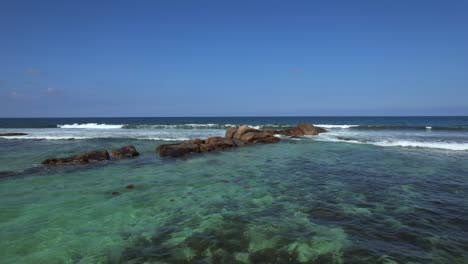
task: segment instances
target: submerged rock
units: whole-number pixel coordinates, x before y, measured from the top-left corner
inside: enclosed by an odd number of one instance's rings
[[[137,152],[136,148],[132,145],[127,145],[129,146],[125,146],[118,149],[111,150],[112,158],[118,159],[122,159],[133,158],[139,156],[139,152]]]
[[[14,171],[0,171],[0,179],[2,178],[6,178],[16,176],[20,174],[20,172]]]
[[[89,152],[79,155],[63,158],[56,158],[48,159],[44,160],[41,164],[46,165],[69,165],[84,164],[98,162],[105,161],[110,159],[109,153],[105,150],[96,150]]]
[[[29,134],[26,133],[0,133],[0,136],[4,137],[15,136],[25,136]]]

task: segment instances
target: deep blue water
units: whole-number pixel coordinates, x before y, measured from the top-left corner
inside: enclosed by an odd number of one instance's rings
[[[293,125],[302,122],[317,124],[347,124],[360,125],[408,127],[425,127],[430,126],[434,127],[455,128],[464,128],[468,129],[468,117],[459,117],[454,117],[143,117],[121,118],[0,118],[0,128],[54,128],[61,124],[79,124],[92,123],[140,125],[160,125],[193,124],[238,124],[263,125],[267,124],[288,125]]]
[[[468,117],[227,117],[205,118],[96,118],[0,119],[0,132],[26,132],[27,136],[0,138],[0,256],[0,263],[468,263]],[[161,159],[154,149],[161,144],[211,136],[222,136],[227,127],[246,124],[260,128],[285,128],[303,122],[321,125],[330,131],[319,136],[292,139],[284,138],[277,144],[249,146],[222,152],[194,155],[180,159]],[[129,144],[134,145],[142,155],[135,159],[72,167],[42,168],[39,163],[46,158],[68,156],[96,149],[112,149]],[[126,189],[131,184],[135,189]]]

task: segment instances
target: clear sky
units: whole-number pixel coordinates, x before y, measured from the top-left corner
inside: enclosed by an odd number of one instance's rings
[[[353,115],[468,115],[468,1],[395,0],[343,1],[191,1],[92,1],[2,0],[0,6],[0,117],[164,116]]]

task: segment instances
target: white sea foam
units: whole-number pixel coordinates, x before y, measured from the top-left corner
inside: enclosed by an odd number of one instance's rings
[[[38,129],[22,129],[21,131],[8,129],[0,129],[0,133],[6,133],[23,132],[29,134],[24,136],[20,136],[0,137],[2,139],[29,140],[57,140],[80,139],[138,139],[145,140],[168,141],[182,141],[197,138],[205,138],[215,136],[224,136],[224,130],[214,129],[76,129],[72,128],[68,129],[46,128],[40,128]]]
[[[57,125],[58,128],[75,129],[116,129],[123,128],[124,125],[120,124],[121,125],[111,125],[107,124],[89,123],[83,124],[73,123],[75,124],[71,124]]]
[[[212,127],[219,126],[218,124],[210,123],[206,124],[186,124],[183,126],[199,127]]]
[[[37,136],[16,136],[0,137],[0,138],[9,139],[23,139],[30,140],[73,140],[94,139],[118,138],[121,138],[119,137],[103,137],[93,136],[89,137],[85,136],[53,136],[39,135]],[[142,140],[166,141],[183,141],[190,140],[190,138],[186,137],[175,138],[155,137],[127,137]]]
[[[308,135],[304,136],[304,138],[311,139],[319,141],[336,142],[344,142],[360,144],[364,144],[364,143],[356,139],[341,139],[334,136],[331,136],[326,134],[322,134],[318,136],[312,135]]]
[[[426,126],[427,131],[428,130],[431,130],[433,128],[430,126]]]
[[[187,137],[177,138],[171,138],[155,137],[149,137],[147,138],[136,138],[142,140],[147,140],[164,141],[186,141],[191,139]]]
[[[213,123],[199,124],[194,123],[180,124],[137,124],[133,125],[129,124],[117,124],[119,125],[109,124],[88,123],[82,124],[75,123],[73,124],[61,124],[57,125],[58,128],[73,129],[118,129],[122,128],[129,129],[220,129],[222,130],[231,127],[236,127],[241,125],[235,124],[217,124]],[[271,128],[276,127],[280,128],[285,127],[292,127],[295,125],[285,125],[268,124],[264,125],[246,125],[256,129],[261,129],[271,127]],[[347,128],[346,124],[344,127],[340,126],[334,126],[335,127]],[[334,125],[323,125],[326,126],[332,126]]]
[[[317,124],[313,126],[319,127],[333,129],[331,128],[336,128],[347,129],[353,127],[357,127],[360,125],[342,125],[326,124]]]
[[[309,138],[321,141],[336,142],[343,142],[357,144],[369,144],[384,147],[398,147],[417,148],[440,149],[461,151],[468,150],[468,143],[448,142],[423,141],[409,140],[393,140],[373,141],[358,139],[350,138],[344,139],[337,137],[325,135],[315,136],[309,137]]]
[[[389,147],[403,147],[424,148],[443,149],[452,150],[457,150],[459,151],[464,150],[468,150],[468,143],[464,143],[442,142],[428,142],[408,141],[384,141],[380,142],[373,142],[372,144],[380,146]]]

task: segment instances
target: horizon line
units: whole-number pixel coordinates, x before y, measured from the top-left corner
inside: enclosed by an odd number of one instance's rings
[[[58,117],[60,116],[52,117],[0,117],[0,119],[30,119],[63,118],[109,118],[254,118],[261,117],[265,118],[284,117],[468,117],[468,115],[270,115],[246,115],[242,116],[232,115],[228,115],[224,116],[78,116]]]

